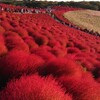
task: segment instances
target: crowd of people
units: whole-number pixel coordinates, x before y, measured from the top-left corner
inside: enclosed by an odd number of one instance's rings
[[[47,10],[40,8],[31,8],[18,6],[8,5],[4,4],[0,4],[0,11],[3,11],[15,13],[23,13],[21,14],[26,13],[46,13]]]
[[[57,17],[57,16],[52,12],[58,8],[54,8],[48,7],[44,9],[40,8],[29,8],[25,7],[17,6],[12,5],[0,4],[0,11],[3,11],[15,13],[21,13],[22,14],[29,13],[30,14],[35,13],[39,14],[37,13],[47,13],[48,14],[58,22],[59,22],[64,25],[66,25],[72,28],[74,28],[78,30],[80,30],[85,32],[96,36],[100,36],[100,34],[97,32],[92,31],[94,30],[83,29],[75,25],[68,23],[65,22]]]
[[[100,36],[100,34],[97,32],[92,31],[94,30],[83,29],[75,25],[68,23],[65,22],[58,18],[55,14],[51,14],[52,18],[53,18],[58,22],[59,22],[64,25],[66,25],[70,27],[78,30],[83,31],[90,34],[97,36]]]

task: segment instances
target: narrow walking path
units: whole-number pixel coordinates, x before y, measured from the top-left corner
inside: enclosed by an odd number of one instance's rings
[[[91,31],[89,31],[86,29],[82,29],[77,26],[75,26],[71,24],[69,24],[63,21],[57,17],[56,16],[56,15],[49,12],[48,14],[54,19],[58,22],[66,26],[79,30],[87,33],[92,35],[99,36],[100,38],[100,34],[96,32],[95,33]]]

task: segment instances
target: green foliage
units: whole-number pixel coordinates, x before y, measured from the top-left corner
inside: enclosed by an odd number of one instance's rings
[[[9,4],[10,3],[16,5],[24,6],[33,7],[38,7],[45,8],[45,7],[58,5],[65,6],[69,6],[73,7],[82,8],[96,10],[100,10],[100,2],[96,1],[97,2],[92,1],[88,2],[83,1],[81,2],[72,2],[74,1],[66,2],[62,2],[64,1],[59,2],[45,1],[34,1],[36,0],[29,1],[31,0],[27,1],[25,0],[21,1],[9,0],[1,0],[0,2],[3,2]]]

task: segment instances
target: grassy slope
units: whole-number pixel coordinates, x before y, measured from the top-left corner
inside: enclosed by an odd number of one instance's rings
[[[65,13],[64,12],[64,17],[68,19],[69,21],[78,26],[84,29],[85,28],[87,28],[89,30],[94,30],[95,33],[96,31],[100,33],[100,11],[88,10],[79,10],[77,11],[72,11]]]

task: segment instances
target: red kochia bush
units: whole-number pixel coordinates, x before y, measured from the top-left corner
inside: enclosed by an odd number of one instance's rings
[[[39,34],[38,30],[34,30],[33,28],[27,28],[27,31],[30,36],[34,37]]]
[[[35,54],[30,54],[28,58],[27,63],[28,65],[26,66],[28,66],[26,70],[30,73],[34,73],[35,72],[39,70],[37,69],[40,69],[45,63],[45,61],[39,56]]]
[[[82,73],[82,69],[80,65],[79,65],[73,61],[69,59],[65,58],[67,59],[63,58],[55,58],[57,59],[53,59],[47,62],[47,63],[41,70],[40,68],[40,73],[44,75],[52,74],[52,75],[56,76],[69,75],[74,76],[72,75],[79,77],[80,77]]]
[[[51,47],[60,47],[62,45],[57,41],[55,40],[57,39],[51,39],[50,41],[49,39],[48,45]]]
[[[20,27],[15,27],[17,28],[14,28],[15,33],[16,32],[23,38],[28,36],[28,32],[24,29]]]
[[[14,27],[18,27],[19,26],[19,22],[15,19],[14,21],[13,19],[9,21],[10,25]]]
[[[100,100],[100,87],[99,83],[98,83],[94,80],[93,79],[89,79],[89,77],[87,77],[80,79],[75,78],[71,77],[73,78],[69,77],[70,78],[66,77],[63,77],[59,79],[60,81],[67,90],[68,92],[72,94],[73,98],[73,100]]]
[[[56,57],[51,53],[50,52],[43,50],[45,51],[41,50],[42,51],[38,50],[34,53],[36,54],[43,58],[43,59],[47,61],[51,59],[54,59]]]
[[[50,47],[46,45],[41,45],[43,46],[40,46],[37,48],[32,49],[32,53],[35,53],[41,51],[42,52],[47,51],[51,51],[51,48]]]
[[[67,53],[70,54],[75,54],[80,53],[80,50],[78,48],[72,47],[68,47],[67,49]]]
[[[0,34],[5,32],[5,30],[1,25],[0,28]]]
[[[1,25],[2,26],[3,26],[5,30],[9,30],[14,28],[6,21],[4,21],[0,23]]]
[[[15,32],[12,31],[14,30],[8,30],[10,31],[6,31],[4,34],[5,38],[9,36],[20,36]]]
[[[29,48],[27,44],[23,41],[21,37],[16,35],[15,37],[15,35],[13,36],[11,35],[12,36],[7,35],[9,36],[5,36],[7,37],[5,38],[7,47],[9,50],[16,49],[14,50],[18,49],[16,50],[22,50],[26,52],[29,52]]]
[[[89,71],[94,71],[95,68],[92,63],[91,63],[87,61],[84,61],[81,63],[83,67],[87,69]]]
[[[98,54],[96,58],[97,61],[100,61],[100,54]]]
[[[53,47],[51,51],[52,53],[53,54],[58,57],[64,57],[65,56],[67,52],[66,48],[62,47]]]
[[[100,83],[100,78],[97,78],[97,82]]]
[[[8,50],[7,49],[5,45],[5,43],[3,35],[0,35],[0,56],[1,56],[7,53]]]
[[[4,79],[8,79],[10,78],[19,76],[25,73],[27,73],[27,74],[36,72],[38,69],[38,67],[44,66],[41,64],[44,64],[44,60],[38,56],[33,54],[31,55],[28,54],[23,51],[14,50],[12,51],[11,51],[6,55],[0,58],[0,77]]]
[[[5,43],[4,38],[4,37],[1,33],[0,36],[0,43],[4,44]]]
[[[48,38],[45,36],[41,35],[37,35],[35,38],[36,43],[39,45],[47,45],[48,43]]]
[[[29,47],[30,51],[32,51],[32,49],[37,48],[38,48],[38,46],[35,42],[33,38],[31,36],[27,36],[29,37],[24,38],[25,44],[26,42]]]
[[[75,41],[74,46],[82,51],[89,51],[89,47],[86,45],[80,42],[81,43],[76,42]]]
[[[18,80],[14,80],[9,83],[8,84],[6,88],[0,92],[0,100],[72,100],[70,96],[68,94],[64,94],[64,91],[54,79],[50,77],[44,78],[41,77],[37,75],[33,75],[31,76],[23,76]]]
[[[3,43],[0,43],[0,56],[1,56],[7,53],[8,51],[6,47]]]
[[[86,71],[86,72],[82,74],[82,79],[91,81],[91,82],[95,80],[95,79],[91,72]]]
[[[47,61],[51,59],[54,59],[56,57],[50,52],[51,48],[48,46],[39,46],[38,48],[34,48],[32,51],[32,53],[33,53],[40,56],[41,57],[45,60]]]

